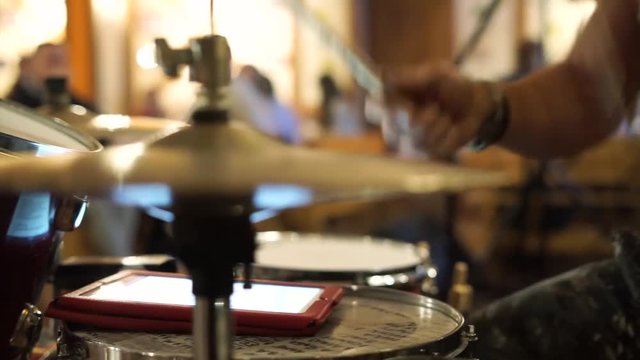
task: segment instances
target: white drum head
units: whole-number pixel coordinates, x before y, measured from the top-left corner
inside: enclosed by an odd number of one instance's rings
[[[354,272],[381,273],[414,267],[422,261],[414,245],[397,241],[367,237],[313,234],[302,234],[291,232],[262,232],[257,234],[258,249],[256,251],[256,266],[277,269],[316,272]]]

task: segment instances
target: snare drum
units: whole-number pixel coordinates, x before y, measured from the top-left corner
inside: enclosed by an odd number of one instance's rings
[[[268,337],[236,336],[234,343],[234,359],[287,359],[291,360],[310,359],[383,359],[401,355],[438,353],[443,354],[460,352],[461,341],[459,337],[464,321],[461,314],[445,303],[423,296],[393,289],[349,286],[343,298],[333,311],[320,331],[312,337]],[[101,331],[83,329],[70,332],[61,337],[58,349],[64,349],[64,354],[51,355],[46,358],[51,360],[77,354],[83,359],[92,360],[141,359],[158,360],[192,359],[192,336],[182,334],[161,334]]]
[[[408,290],[428,295],[434,295],[437,291],[435,280],[437,275],[437,269],[433,266],[427,245],[416,245],[389,239],[367,237],[270,231],[257,233],[257,247],[253,272],[255,278],[290,281],[307,281],[326,282],[394,288]]]
[[[60,198],[45,192],[14,194],[0,193],[0,242],[0,335],[0,359],[13,359],[18,357],[20,353],[28,352],[39,334],[38,322],[39,316],[37,309],[26,305],[35,303],[53,263],[62,230],[70,230],[73,226],[77,226],[81,218],[85,204],[78,198],[78,208],[69,208],[75,206],[67,200],[72,198]],[[73,151],[98,151],[102,146],[94,139],[21,106],[7,101],[0,100],[0,162],[26,154],[38,156],[47,156]],[[65,224],[60,222],[66,215]]]

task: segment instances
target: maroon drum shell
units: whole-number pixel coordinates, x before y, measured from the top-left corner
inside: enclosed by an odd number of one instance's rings
[[[55,196],[47,192],[21,193],[12,193],[0,190],[0,359],[14,359],[17,355],[17,350],[10,347],[10,341],[22,312],[26,304],[36,304],[43,286],[54,264],[62,233],[56,229],[55,216],[58,205],[62,203],[62,196]],[[51,156],[68,152],[92,152],[99,151],[103,148],[98,141],[66,124],[44,116],[28,108],[9,101],[0,99],[0,161],[23,156]],[[76,226],[82,216],[81,211],[74,222]]]
[[[4,289],[0,292],[0,334],[2,341],[0,348],[0,358],[9,360],[9,341],[21,312],[27,302],[35,304],[39,296],[56,254],[57,246],[56,237],[60,235],[53,228],[54,201],[50,201],[50,208],[46,226],[47,230],[41,234],[28,237],[10,236],[9,231],[11,222],[18,214],[16,212],[19,196],[8,194],[0,194],[0,230],[3,235],[0,239],[0,283]],[[20,196],[30,196],[22,193]]]

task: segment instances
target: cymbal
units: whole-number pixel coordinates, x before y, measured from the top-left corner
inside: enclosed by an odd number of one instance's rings
[[[556,161],[552,173],[552,180],[559,182],[565,182],[577,185],[609,187],[638,187],[640,183],[640,141],[637,137],[613,136],[590,148],[570,158]]]
[[[260,133],[242,122],[232,121],[227,124],[201,124],[170,130],[171,134],[149,141],[112,147],[97,153],[88,154],[76,153],[44,158],[23,157],[17,160],[0,162],[0,189],[15,191],[45,191],[97,195],[121,204],[140,206],[170,206],[177,197],[251,198],[256,208],[283,208],[300,206],[322,201],[353,199],[375,199],[388,196],[446,191],[459,191],[475,188],[504,186],[509,183],[508,177],[501,173],[416,160],[402,160],[390,157],[363,155],[288,145]]]
[[[97,114],[79,105],[72,105],[67,108],[58,109],[45,105],[37,110],[46,115],[60,119],[64,121],[73,127],[91,136],[106,145],[119,145],[142,141],[149,137],[166,130],[170,130],[188,126],[186,122],[182,121],[160,118],[145,116],[133,116],[118,114]]]
[[[169,131],[183,127],[188,126],[186,122],[174,120],[142,116],[133,116],[113,114],[100,114],[87,123],[74,125],[80,130],[85,132],[108,145],[113,145],[124,144],[142,141],[149,137],[168,130]]]

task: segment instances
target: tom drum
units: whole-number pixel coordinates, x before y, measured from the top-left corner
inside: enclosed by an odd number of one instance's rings
[[[437,291],[436,284],[437,269],[433,266],[427,244],[412,244],[389,239],[370,237],[339,235],[330,235],[306,233],[266,231],[257,233],[257,247],[253,273],[256,278],[291,281],[316,281],[393,288],[407,290],[427,295],[435,295]]]
[[[39,311],[32,306],[36,301],[53,263],[62,231],[72,230],[81,220],[86,203],[82,197],[58,197],[46,192],[22,193],[17,194],[4,192],[0,194],[0,287],[0,350],[0,359],[10,359],[21,358],[30,351],[39,334]],[[0,161],[7,161],[24,156],[48,156],[70,152],[81,152],[99,151],[102,147],[96,140],[73,129],[66,125],[43,116],[22,106],[8,101],[0,100]]]

